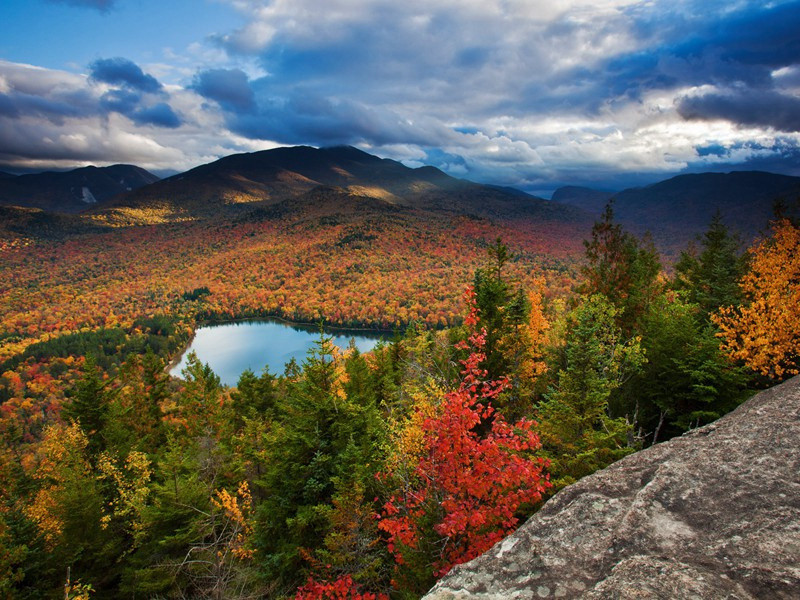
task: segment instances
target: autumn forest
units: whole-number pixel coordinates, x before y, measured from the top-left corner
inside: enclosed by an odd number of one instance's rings
[[[277,175],[268,191],[254,178],[207,179],[175,203],[163,192],[184,185],[176,180],[75,216],[4,207],[0,245],[0,598],[418,598],[454,566],[476,557],[510,533],[561,488],[629,454],[710,422],[735,408],[753,392],[800,373],[800,224],[779,207],[761,235],[744,237],[726,225],[724,211],[709,216],[700,235],[665,243],[616,219],[613,202],[598,216],[497,190],[454,183],[429,172],[409,174],[390,164],[402,177],[342,182]],[[270,316],[305,323],[394,331],[370,353],[334,346],[324,332],[304,361],[241,374],[237,386],[226,387],[209,367],[193,357],[179,379],[166,374],[200,324]],[[209,192],[224,184],[226,195]]]

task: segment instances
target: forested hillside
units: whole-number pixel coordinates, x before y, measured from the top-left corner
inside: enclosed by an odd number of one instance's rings
[[[98,225],[45,236],[34,226],[26,238],[9,229],[3,256],[2,319],[0,589],[11,598],[63,597],[97,597],[398,597],[418,597],[454,565],[478,555],[509,533],[558,489],[636,450],[716,419],[757,389],[798,372],[800,295],[800,227],[786,219],[775,220],[771,234],[745,253],[718,217],[667,275],[653,244],[622,229],[609,208],[580,244],[579,224],[521,217],[502,222],[483,217],[388,206],[375,198],[323,187],[308,195],[217,223],[203,220],[111,229]],[[200,321],[272,314],[299,320],[399,329],[394,339],[367,355],[336,348],[324,334],[302,364],[290,364],[279,374],[245,372],[235,388],[224,387],[210,368],[193,359],[179,381],[164,371]]]

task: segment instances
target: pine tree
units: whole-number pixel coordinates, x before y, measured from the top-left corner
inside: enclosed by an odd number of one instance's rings
[[[740,243],[736,237],[731,235],[722,221],[721,214],[717,211],[701,241],[701,252],[696,256],[690,251],[684,251],[675,266],[676,275],[674,287],[688,292],[687,299],[701,308],[706,319],[722,306],[737,306],[741,300],[741,291],[738,285],[739,280],[746,270],[746,256],[739,249]]]
[[[585,280],[579,291],[585,295],[603,294],[616,309],[615,320],[625,335],[631,335],[637,330],[640,321],[659,291],[658,275],[661,269],[657,251],[648,237],[642,241],[622,229],[621,225],[614,222],[612,204],[608,203],[601,219],[593,225],[590,241],[584,241],[587,263],[582,269]]]
[[[298,586],[302,579],[303,557],[310,556],[319,548],[330,531],[334,497],[339,486],[360,478],[362,485],[373,485],[371,474],[364,473],[364,465],[375,465],[381,422],[375,400],[371,393],[364,359],[357,353],[346,358],[327,336],[322,335],[305,360],[302,373],[296,381],[288,382],[285,396],[276,404],[276,415],[266,439],[265,455],[269,459],[263,466],[263,476],[259,482],[265,498],[258,511],[257,536],[264,566],[269,576],[290,586]]]
[[[82,370],[82,375],[73,389],[71,400],[64,408],[65,416],[78,424],[88,440],[87,450],[92,457],[96,456],[106,448],[106,442],[104,433],[109,411],[109,394],[107,388],[107,383],[103,378],[102,374],[93,357],[89,355],[85,360]]]
[[[634,450],[632,426],[625,418],[610,418],[608,407],[610,396],[627,379],[641,368],[645,360],[638,338],[626,341],[615,321],[618,311],[604,296],[598,294],[584,299],[567,317],[567,335],[554,381],[538,411],[541,438],[545,455],[553,460],[551,470],[556,487],[560,488],[611,463]]]

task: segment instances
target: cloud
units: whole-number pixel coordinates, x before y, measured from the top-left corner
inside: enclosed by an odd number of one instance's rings
[[[17,77],[0,61],[0,119],[39,126],[53,141],[77,126],[91,149],[96,139],[75,124],[90,120],[153,140],[164,148],[181,151],[180,165],[235,149],[254,149],[278,144],[356,145],[374,153],[417,165],[429,163],[470,179],[539,190],[552,181],[617,186],[626,179],[641,183],[687,169],[716,168],[724,164],[790,164],[799,148],[800,46],[800,0],[596,0],[437,0],[329,0],[322,8],[317,0],[223,0],[242,13],[244,27],[215,33],[190,45],[182,61],[166,55],[144,69],[126,58],[104,58],[91,64],[87,78],[44,69]],[[79,138],[65,138],[75,149]]]
[[[252,112],[256,107],[254,91],[250,86],[247,75],[241,69],[209,69],[198,73],[195,77],[191,88],[204,97],[218,102],[225,109],[231,111],[237,111]]]
[[[115,0],[47,0],[50,2],[70,5],[80,7],[92,8],[102,12],[107,12],[116,4]]]
[[[174,128],[180,127],[182,121],[168,104],[162,102],[157,104],[139,109],[129,115],[134,122],[139,125],[154,125],[159,127]]]
[[[119,85],[146,93],[156,93],[162,91],[162,85],[152,76],[144,73],[140,67],[130,60],[120,57],[115,58],[99,59],[90,64],[90,75],[93,80],[113,85]]]
[[[223,126],[220,118],[204,110],[201,99],[192,92],[176,89],[162,92],[153,97],[125,87],[109,89],[107,85],[84,76],[0,60],[0,160],[7,169],[61,168],[89,164],[131,163],[158,170],[188,168],[215,158],[207,149],[214,149],[221,154],[254,149],[264,145],[226,139],[220,144],[219,134]],[[186,121],[180,114],[191,114],[191,122]]]
[[[723,119],[737,124],[768,127],[785,132],[800,132],[800,98],[772,91],[762,90],[742,90],[729,93],[711,93],[698,96],[685,97],[678,103],[678,112],[684,118],[690,120],[700,120]]]

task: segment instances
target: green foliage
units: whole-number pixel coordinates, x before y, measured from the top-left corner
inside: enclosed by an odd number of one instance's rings
[[[303,559],[319,549],[332,530],[334,511],[333,499],[339,490],[359,485],[368,490],[374,487],[372,475],[377,469],[379,440],[382,427],[364,357],[355,352],[343,358],[328,337],[322,336],[304,362],[302,374],[296,381],[287,382],[286,395],[276,404],[276,416],[266,437],[264,454],[269,457],[258,484],[264,499],[258,510],[256,535],[266,577],[292,587],[302,583]]]
[[[185,340],[183,335],[178,335],[173,318],[158,315],[153,317],[136,319],[130,332],[120,327],[104,328],[67,334],[28,346],[23,352],[5,362],[0,369],[4,370],[13,369],[27,360],[41,361],[45,359],[56,357],[66,358],[92,355],[97,365],[108,372],[121,363],[131,354],[142,354],[149,350],[162,357],[176,350]]]
[[[642,345],[647,357],[647,365],[626,385],[626,395],[636,399],[638,424],[652,443],[681,433],[690,428],[713,421],[735,407],[741,398],[745,380],[742,370],[729,362],[720,350],[715,328],[705,320],[703,309],[687,301],[679,294],[669,293],[658,298],[644,320]]]
[[[194,301],[198,300],[211,293],[208,287],[204,286],[202,287],[196,288],[190,291],[187,291],[181,294],[181,299],[187,301]]]
[[[739,281],[747,267],[746,255],[740,251],[740,242],[736,237],[731,235],[722,221],[721,214],[717,211],[701,240],[701,249],[698,255],[692,248],[683,252],[675,266],[676,275],[674,285],[675,289],[687,291],[687,300],[699,306],[706,320],[713,313],[723,306],[736,306],[742,301]]]
[[[82,377],[77,383],[71,395],[71,401],[64,408],[65,417],[78,423],[88,440],[88,450],[91,456],[96,456],[106,448],[105,431],[109,410],[109,393],[101,372],[91,355],[85,361],[82,372]]]
[[[634,450],[632,425],[622,418],[610,418],[608,411],[609,399],[625,380],[642,368],[645,360],[639,339],[625,339],[615,321],[619,311],[602,295],[594,295],[584,299],[567,317],[567,337],[559,353],[554,383],[547,393],[538,410],[541,439],[546,456],[552,459],[551,472],[555,487],[559,488],[611,463]]]
[[[530,317],[531,306],[525,291],[520,287],[515,288],[503,275],[503,267],[514,257],[499,237],[487,250],[491,261],[489,268],[476,270],[473,282],[473,289],[481,326],[486,330],[484,352],[485,358],[481,366],[486,370],[488,379],[511,378],[517,385],[512,385],[508,392],[493,401],[493,405],[504,410],[511,419],[523,416],[523,406],[529,407],[529,403],[524,401],[519,395],[523,388],[518,381],[520,366],[526,351],[525,345],[522,339],[522,331]]]
[[[601,219],[593,227],[590,241],[584,241],[587,263],[582,270],[585,280],[580,289],[584,295],[603,294],[617,310],[615,320],[626,335],[631,335],[638,330],[639,321],[648,310],[650,304],[659,291],[658,275],[660,270],[659,256],[651,240],[647,239],[641,241],[622,229],[621,225],[614,223],[612,205],[608,203]]]
[[[143,529],[135,548],[128,557],[119,590],[127,595],[140,594],[150,597],[163,597],[190,587],[191,562],[186,570],[181,568],[189,551],[202,537],[201,525],[203,513],[208,512],[210,503],[208,483],[203,481],[204,472],[199,443],[186,444],[171,437],[162,450],[163,455],[155,468],[158,476],[151,485],[150,499],[143,512]]]

